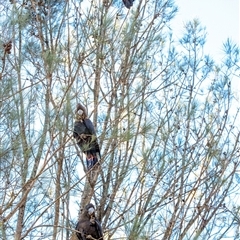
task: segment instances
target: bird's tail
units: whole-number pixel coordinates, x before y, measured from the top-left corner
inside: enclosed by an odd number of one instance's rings
[[[100,158],[101,160],[100,152],[98,152],[94,154],[87,154],[86,158],[87,168],[88,171],[94,167],[98,162],[99,164]]]

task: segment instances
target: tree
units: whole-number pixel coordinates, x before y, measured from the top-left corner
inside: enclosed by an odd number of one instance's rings
[[[122,1],[34,1],[14,1],[2,3],[4,13],[1,18],[1,45],[0,82],[1,86],[0,167],[1,184],[0,235],[4,240],[14,235],[16,239],[73,239],[78,212],[91,200],[97,208],[97,214],[102,223],[105,239],[220,239],[225,236],[238,236],[239,206],[235,200],[239,187],[239,135],[238,110],[230,81],[239,76],[239,48],[229,40],[224,43],[225,59],[222,63],[215,63],[212,58],[204,53],[205,30],[197,19],[186,24],[184,36],[177,42],[172,36],[169,23],[178,10],[172,0],[152,1],[136,1],[130,11],[123,7]],[[72,136],[75,106],[80,101],[88,107],[88,112],[96,128],[102,155],[101,166],[91,173],[87,173],[84,158]],[[89,182],[89,174],[93,174],[95,178]]]

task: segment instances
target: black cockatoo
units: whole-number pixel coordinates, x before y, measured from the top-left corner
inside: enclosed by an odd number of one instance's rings
[[[103,240],[103,235],[102,228],[100,222],[96,219],[95,212],[95,208],[93,204],[90,203],[86,205],[82,213],[76,226],[76,230],[77,230],[76,234],[79,240],[95,239],[102,240]]]
[[[133,4],[134,0],[123,0],[123,2],[126,8],[131,9],[129,8],[133,6]]]
[[[77,105],[76,114],[76,120],[74,124],[74,127],[73,136],[76,140],[78,145],[82,151],[86,154],[87,168],[89,170],[97,163],[99,158],[100,158],[100,150],[96,135],[96,133],[93,124],[90,119],[87,118],[87,112],[83,105],[82,106],[79,102]]]

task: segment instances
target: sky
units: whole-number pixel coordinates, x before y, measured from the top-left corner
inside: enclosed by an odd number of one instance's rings
[[[181,36],[183,29],[184,23],[195,18],[199,19],[202,25],[206,27],[207,35],[206,51],[211,55],[220,58],[223,53],[222,48],[222,44],[228,37],[240,45],[240,5],[239,0],[175,0],[175,3],[179,6],[179,11],[176,16],[172,23],[172,27],[177,30],[175,32],[176,36]]]
[[[176,5],[178,6],[179,10],[176,16],[172,21],[171,27],[172,27],[175,39],[179,39],[182,35],[184,31],[184,23],[191,20],[195,18],[199,19],[202,26],[206,27],[207,37],[207,41],[204,48],[205,50],[205,54],[209,54],[213,58],[215,62],[220,63],[224,55],[223,48],[223,43],[229,38],[240,46],[240,0],[175,0]],[[237,96],[238,99],[236,103],[240,107],[240,78],[235,77],[232,81],[232,86]]]

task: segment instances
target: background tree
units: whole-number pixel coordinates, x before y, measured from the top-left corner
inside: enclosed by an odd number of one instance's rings
[[[229,40],[224,43],[225,57],[223,63],[215,63],[212,58],[204,53],[205,31],[197,19],[187,23],[182,38],[178,41],[172,38],[170,22],[178,10],[172,0],[151,1],[135,1],[130,11],[123,7],[122,1],[16,1],[2,2],[1,30],[0,97],[1,118],[0,135],[0,176],[1,181],[0,236],[4,239],[63,239],[75,238],[74,231],[77,220],[77,213],[90,201],[97,206],[98,217],[101,221],[106,239],[220,239],[226,236],[239,236],[239,206],[237,202],[239,177],[239,135],[238,110],[235,104],[236,100],[231,88],[231,81],[239,75],[239,48]],[[80,101],[88,107],[88,112],[97,130],[102,154],[101,166],[94,172],[94,182],[89,182],[83,154],[78,149],[72,137],[75,106]]]

